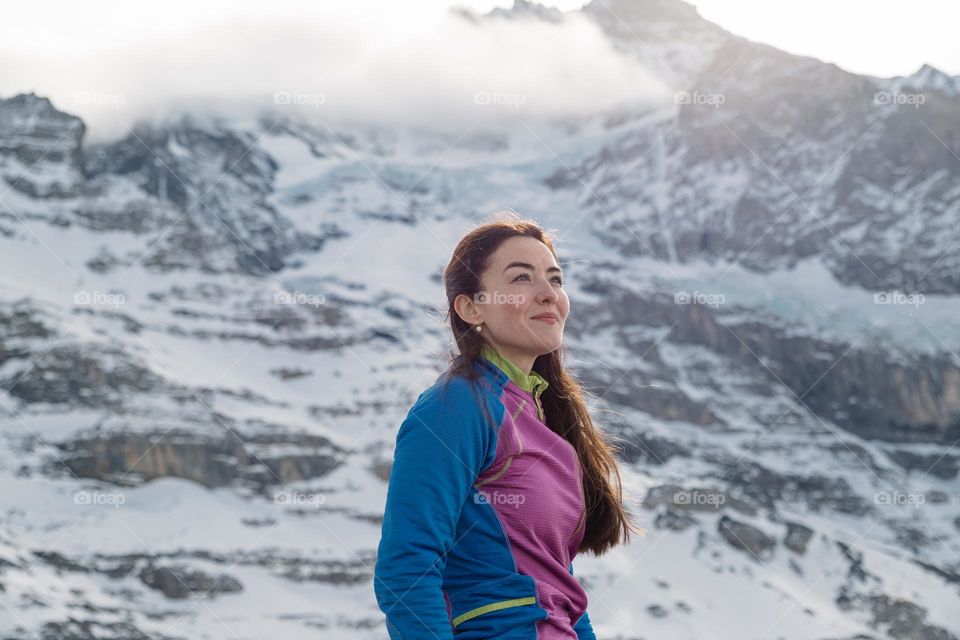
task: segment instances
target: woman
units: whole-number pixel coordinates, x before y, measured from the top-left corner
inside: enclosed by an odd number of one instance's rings
[[[516,218],[480,225],[461,240],[443,274],[451,328],[460,352],[432,386],[422,392],[399,428],[374,576],[374,590],[392,640],[492,639],[547,640],[595,638],[587,611],[587,594],[574,576],[572,559],[581,549],[600,555],[637,531],[623,507],[621,481],[613,449],[592,422],[583,399],[583,390],[561,365],[561,346],[569,305],[552,242],[538,224]]]

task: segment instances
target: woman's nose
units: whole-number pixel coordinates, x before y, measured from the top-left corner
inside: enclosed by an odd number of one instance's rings
[[[538,292],[538,300],[542,303],[557,300],[559,296],[551,284],[548,281],[546,284],[542,284]]]

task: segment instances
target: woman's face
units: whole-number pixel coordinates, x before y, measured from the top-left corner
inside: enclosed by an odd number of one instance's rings
[[[562,285],[562,273],[551,251],[539,240],[526,236],[514,236],[504,241],[492,255],[487,270],[480,275],[481,290],[474,298],[476,313],[483,324],[482,332],[486,339],[505,356],[524,366],[540,355],[552,352],[561,346],[564,326],[569,310],[569,299]],[[554,314],[555,320],[537,318],[545,314]]]

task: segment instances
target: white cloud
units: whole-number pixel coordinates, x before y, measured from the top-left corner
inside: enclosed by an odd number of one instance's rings
[[[635,61],[614,51],[598,28],[580,15],[569,14],[560,25],[534,21],[496,20],[477,25],[447,13],[439,0],[414,5],[368,0],[326,3],[271,2],[217,2],[200,4],[178,1],[141,15],[133,3],[100,2],[56,5],[33,3],[0,29],[0,91],[4,97],[28,90],[50,97],[59,108],[82,116],[91,126],[91,137],[111,137],[122,134],[137,118],[159,116],[178,106],[206,104],[217,109],[247,111],[288,99],[303,111],[324,119],[359,118],[380,122],[439,123],[462,127],[464,122],[596,112],[623,104],[671,100],[672,93]]]

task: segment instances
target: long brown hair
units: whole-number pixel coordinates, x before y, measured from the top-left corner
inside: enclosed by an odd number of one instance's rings
[[[599,556],[615,545],[629,540],[630,532],[644,533],[631,522],[623,503],[622,482],[616,458],[618,448],[612,444],[612,437],[602,432],[594,425],[584,400],[586,390],[564,369],[562,348],[537,357],[531,369],[547,379],[548,385],[540,397],[548,427],[573,445],[577,452],[582,466],[586,515],[587,521],[581,549]],[[454,302],[461,293],[473,297],[481,290],[480,274],[486,270],[491,256],[506,239],[515,236],[529,236],[541,241],[557,257],[552,240],[540,225],[532,220],[522,219],[515,212],[503,212],[493,221],[474,228],[460,240],[443,274],[448,305],[447,314],[459,353],[451,355],[451,362],[445,373],[446,377],[461,376],[474,381],[478,376],[474,367],[485,341],[481,335],[455,311]]]

